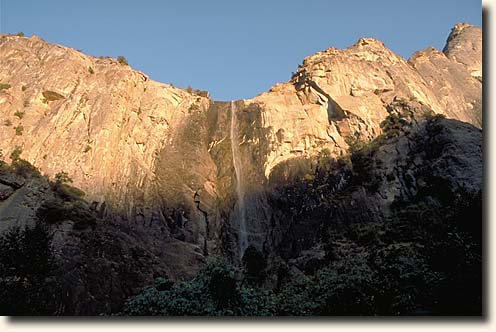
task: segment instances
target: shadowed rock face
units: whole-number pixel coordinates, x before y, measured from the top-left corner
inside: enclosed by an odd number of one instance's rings
[[[93,315],[101,313],[118,312],[126,299],[130,296],[139,292],[145,284],[150,284],[157,276],[167,276],[176,280],[192,278],[205,261],[205,257],[197,245],[176,239],[167,224],[154,219],[147,223],[142,221],[121,219],[112,220],[101,207],[73,197],[69,198],[61,196],[52,183],[41,177],[31,177],[26,179],[4,169],[0,166],[0,193],[4,194],[0,202],[0,234],[14,225],[21,226],[32,226],[37,219],[48,224],[53,235],[52,247],[55,257],[63,272],[61,285],[63,289],[58,314],[69,315]]]
[[[382,121],[402,107],[414,111],[417,120],[425,113],[442,114],[449,118],[441,123],[442,138],[432,144],[444,146],[441,155],[429,159],[417,149],[432,136],[420,122],[410,128],[417,136],[402,133],[402,138],[388,143],[375,154],[377,178],[383,182],[377,193],[367,195],[365,185],[345,193],[340,204],[334,206],[333,218],[381,218],[394,199],[405,198],[416,190],[407,183],[419,164],[449,176],[448,182],[453,190],[462,185],[476,191],[481,185],[481,95],[482,81],[480,28],[462,24],[454,27],[443,53],[431,48],[415,53],[408,61],[390,51],[381,41],[365,37],[343,51],[331,48],[306,58],[290,81],[276,85],[267,92],[250,99],[236,101],[237,137],[231,135],[232,103],[214,101],[199,94],[150,80],[147,76],[113,59],[89,57],[72,49],[48,43],[35,36],[30,38],[2,35],[0,39],[0,155],[5,161],[16,146],[22,148],[21,156],[50,177],[61,171],[67,172],[75,185],[85,191],[87,203],[100,220],[112,221],[110,225],[94,230],[106,242],[115,231],[122,250],[107,265],[117,264],[130,249],[126,240],[147,253],[140,264],[158,264],[156,269],[141,268],[134,271],[132,290],[162,272],[174,279],[190,278],[209,255],[223,255],[239,263],[236,205],[236,179],[231,144],[237,144],[244,191],[248,242],[273,256],[296,257],[316,244],[320,220],[315,208],[310,209],[316,216],[306,215],[300,225],[301,207],[287,205],[291,200],[284,188],[299,174],[316,172],[315,160],[324,150],[330,158],[341,159],[348,155],[350,140],[372,141],[383,133]],[[9,174],[0,174],[0,231],[12,226],[32,223],[42,202],[53,195],[45,183],[13,181]],[[79,233],[73,234],[71,220],[64,220],[56,228],[70,235],[58,237],[58,247],[67,249],[62,256],[84,246],[97,245]],[[122,279],[116,297],[125,298],[129,293]],[[346,186],[346,176],[341,174],[334,187]],[[74,298],[103,291],[84,289]],[[88,249],[81,257],[90,258],[99,254]],[[300,199],[302,204],[312,196],[309,192]],[[91,312],[81,307],[74,312]],[[304,224],[312,218],[316,224]],[[110,308],[97,307],[108,313]]]
[[[315,258],[324,254],[321,242],[327,227],[331,229],[340,224],[370,224],[387,221],[391,214],[395,203],[415,201],[429,192],[450,197],[461,192],[476,193],[482,190],[482,132],[474,126],[451,119],[435,118],[428,120],[414,121],[405,127],[399,136],[385,141],[359,154],[368,161],[364,164],[353,159],[353,172],[344,167],[336,167],[337,172],[329,175],[328,180],[320,182],[318,180],[307,181],[301,176],[296,176],[292,182],[282,181],[272,181],[275,187],[269,195],[270,206],[272,206],[275,223],[272,233],[272,243],[278,253],[288,259],[297,259],[310,253]],[[435,198],[433,202],[433,209],[441,207]],[[468,222],[478,225],[481,221],[471,218]]]

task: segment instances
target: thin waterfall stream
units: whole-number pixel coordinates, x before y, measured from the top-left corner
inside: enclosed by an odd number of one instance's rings
[[[234,101],[231,101],[231,126],[230,131],[233,163],[236,177],[236,189],[237,201],[236,208],[238,219],[237,221],[238,225],[238,244],[241,258],[248,245],[248,239],[246,227],[246,216],[245,195],[242,177],[242,166],[238,140],[238,132],[236,108]]]

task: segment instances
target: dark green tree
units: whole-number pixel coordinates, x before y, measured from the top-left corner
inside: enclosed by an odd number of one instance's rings
[[[265,279],[265,271],[267,264],[265,256],[254,246],[250,245],[245,251],[242,259],[244,267],[244,271],[245,279],[248,283],[258,285]]]
[[[15,227],[6,232],[0,239],[0,314],[5,315],[52,315],[57,313],[57,309],[60,302],[60,275],[58,267],[54,258],[51,246],[52,236],[46,226],[38,221],[34,227],[27,227],[23,229]]]

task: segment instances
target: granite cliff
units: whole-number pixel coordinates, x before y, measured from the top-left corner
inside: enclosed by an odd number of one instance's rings
[[[437,180],[452,194],[465,190],[476,192],[482,188],[482,112],[481,99],[482,77],[482,33],[480,28],[464,24],[454,26],[443,52],[430,48],[417,52],[408,60],[396,55],[377,39],[363,38],[345,50],[331,48],[307,57],[290,79],[251,99],[223,102],[211,100],[206,92],[181,89],[153,81],[121,60],[90,57],[70,48],[48,43],[36,36],[28,38],[9,35],[0,36],[0,156],[8,163],[13,151],[51,179],[63,171],[86,195],[75,200],[84,220],[68,213],[51,224],[56,235],[54,243],[66,271],[72,271],[66,282],[76,286],[67,300],[69,309],[63,313],[96,313],[118,311],[97,294],[111,294],[121,302],[159,274],[175,279],[190,279],[210,255],[222,255],[239,265],[246,246],[252,245],[267,254],[274,266],[282,261],[302,271],[309,261],[321,260],[324,255],[322,229],[350,220],[383,221],[392,215],[391,205],[416,198]],[[75,204],[74,199],[60,196],[48,179],[17,176],[3,170],[0,174],[0,232],[17,225],[32,224],[54,200],[61,204]],[[98,272],[88,261],[99,261],[115,281],[94,287],[88,284]],[[124,261],[133,262],[129,270],[122,270]]]

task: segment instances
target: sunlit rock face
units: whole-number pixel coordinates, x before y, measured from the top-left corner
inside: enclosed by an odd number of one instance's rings
[[[37,166],[43,172],[51,176],[61,171],[68,172],[76,184],[88,193],[88,198],[97,201],[111,200],[115,206],[124,209],[133,206],[140,196],[146,196],[146,200],[150,199],[149,193],[158,153],[170,138],[171,128],[178,128],[191,111],[187,110],[207,102],[205,98],[194,96],[173,86],[152,81],[145,75],[114,59],[89,57],[70,48],[48,43],[35,36],[28,38],[13,36],[1,36],[0,41],[0,56],[2,65],[0,71],[0,82],[9,84],[10,88],[2,90],[0,97],[2,128],[0,132],[0,148],[6,157],[17,145],[23,149],[22,157]],[[23,132],[15,132],[21,126]]]
[[[338,157],[348,149],[344,137],[351,136],[369,140],[381,134],[380,124],[388,114],[386,107],[396,98],[418,102],[435,112],[482,127],[481,86],[481,30],[477,27],[457,24],[449,38],[444,53],[431,48],[415,53],[408,62],[388,49],[382,42],[371,38],[362,38],[357,43],[345,50],[331,48],[306,58],[290,82],[277,85],[267,92],[248,101],[262,104],[263,127],[270,128],[270,151],[267,156],[264,172],[268,176],[275,165],[292,157],[311,155],[325,147]]]
[[[458,24],[453,28],[443,52],[437,50],[431,47],[413,54],[409,62],[421,75],[432,91],[434,91],[445,112],[448,117],[473,124],[478,127],[482,127],[482,97],[481,93],[482,85],[482,29],[466,24]]]
[[[381,123],[399,104],[414,108],[418,114],[428,111],[482,127],[481,92],[482,81],[481,28],[462,24],[454,28],[442,53],[432,48],[417,52],[408,61],[395,54],[381,42],[372,38],[363,38],[349,48],[342,50],[331,48],[307,57],[288,82],[278,84],[259,96],[235,102],[236,116],[232,117],[233,103],[212,101],[202,93],[187,91],[150,80],[147,76],[114,59],[90,57],[70,48],[48,43],[35,36],[30,38],[2,35],[0,39],[0,150],[5,161],[16,146],[22,148],[21,156],[50,177],[61,171],[67,172],[75,185],[86,191],[86,199],[103,217],[138,230],[140,239],[152,246],[172,278],[189,278],[208,255],[220,254],[239,262],[239,188],[236,181],[242,181],[247,242],[271,253],[276,252],[285,239],[294,237],[299,228],[291,229],[281,206],[275,213],[272,203],[280,185],[289,184],[297,173],[314,172],[315,165],[308,161],[324,151],[331,157],[338,159],[348,155],[350,139],[370,141],[382,134]],[[394,186],[383,190],[384,200],[362,195],[359,190],[352,194],[376,210],[390,203],[399,189]],[[0,219],[4,218],[7,204],[10,211],[17,211],[11,198],[21,189],[0,182]],[[385,169],[393,168],[408,151],[406,139],[399,148],[379,156]],[[36,215],[37,204],[22,213],[23,217],[7,219],[13,224]],[[447,123],[446,127],[456,127],[457,137],[463,137],[461,133],[479,129]],[[453,178],[463,177],[464,170],[455,168]],[[233,157],[238,158],[240,174],[236,174]],[[480,134],[471,136],[470,143],[479,140]],[[238,145],[237,153],[233,153],[233,143]],[[232,131],[233,118],[237,123]]]
[[[462,64],[466,67],[472,77],[482,80],[482,30],[478,27],[465,23],[461,23],[454,26],[448,38],[447,43],[442,51],[448,58],[454,62]]]

